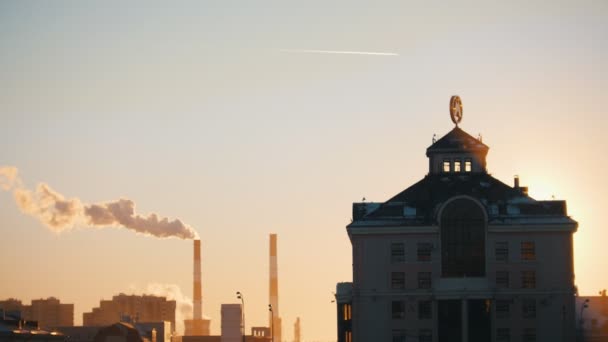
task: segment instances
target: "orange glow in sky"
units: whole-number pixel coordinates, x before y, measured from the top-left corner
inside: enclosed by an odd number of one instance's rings
[[[268,320],[268,233],[278,233],[279,292],[284,339],[292,339],[295,319],[300,316],[303,341],[332,341],[336,339],[335,304],[331,302],[336,282],[351,281],[351,247],[344,227],[350,222],[352,201],[386,201],[427,174],[426,147],[453,128],[448,111],[449,96],[459,94],[465,107],[460,127],[489,146],[488,169],[493,176],[510,185],[516,173],[535,199],[567,199],[569,213],[580,225],[574,239],[576,282],[581,294],[594,294],[608,286],[608,274],[601,272],[608,261],[605,171],[608,167],[605,138],[608,124],[604,102],[608,91],[608,3],[601,1],[550,1],[495,3],[472,1],[455,6],[390,1],[381,5],[348,1],[266,2],[217,3],[197,0],[176,5],[145,2],[45,3],[23,1],[0,3],[0,165],[16,166],[27,190],[43,181],[67,198],[77,198],[83,203],[107,203],[122,198],[137,202],[136,213],[154,213],[189,224],[202,238],[203,313],[212,319],[211,333],[220,334],[220,304],[237,303],[236,290],[246,295],[246,326],[264,326]],[[0,284],[0,299],[13,296],[23,301],[52,296],[75,305],[75,323],[81,324],[82,314],[118,293],[169,292],[185,301],[192,298],[192,248],[188,240],[146,237],[124,229],[94,229],[84,221],[71,230],[53,235],[37,218],[22,214],[10,193],[0,190],[0,267],[7,275]],[[339,53],[292,53],[288,51],[379,52],[391,55]]]

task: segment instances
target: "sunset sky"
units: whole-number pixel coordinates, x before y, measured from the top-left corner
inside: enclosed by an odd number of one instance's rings
[[[279,291],[284,338],[291,340],[296,317],[301,317],[303,341],[336,340],[335,304],[331,303],[336,282],[351,280],[351,248],[345,228],[351,217],[351,204],[365,197],[369,201],[384,201],[425,176],[429,168],[424,149],[453,128],[448,109],[450,95],[461,95],[464,107],[463,129],[489,146],[488,172],[509,185],[516,173],[535,199],[566,199],[570,215],[580,223],[574,245],[576,280],[581,295],[593,295],[608,287],[608,217],[607,152],[608,112],[608,1],[461,2],[353,1],[182,1],[175,2],[71,1],[64,2],[0,1],[0,166],[15,166],[28,189],[43,181],[67,197],[94,204],[124,198],[133,199],[140,214],[156,213],[191,225],[202,238],[204,314],[212,318],[212,333],[220,334],[220,304],[238,302],[235,291],[244,293],[247,327],[267,325],[268,283],[268,233],[278,233]],[[92,228],[80,222],[74,229],[58,234],[19,210],[10,192],[0,191],[0,300],[13,297],[26,301],[52,295],[75,305],[75,324],[82,324],[82,313],[121,292],[142,294],[153,284],[174,284],[192,298],[192,243],[188,240],[147,237],[124,229]]]

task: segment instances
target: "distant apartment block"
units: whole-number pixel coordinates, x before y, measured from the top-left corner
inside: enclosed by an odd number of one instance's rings
[[[125,316],[129,316],[136,322],[152,322],[167,321],[171,322],[171,330],[175,332],[175,323],[176,301],[172,300],[168,300],[164,297],[151,296],[145,295],[141,296],[137,295],[130,295],[120,294],[109,300],[101,300],[99,307],[93,308],[92,312],[83,313],[83,326],[107,326],[120,321]]]
[[[6,314],[17,314],[23,319],[31,321],[37,321],[39,326],[46,329],[61,326],[74,326],[74,304],[62,304],[59,299],[50,296],[49,298],[32,300],[31,305],[23,305],[21,301],[16,299],[11,298],[0,302],[0,308]]]

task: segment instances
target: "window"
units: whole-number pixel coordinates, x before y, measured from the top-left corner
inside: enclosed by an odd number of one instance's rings
[[[391,315],[392,319],[401,319],[405,317],[405,302],[403,301],[392,301],[391,308]]]
[[[510,342],[510,329],[508,328],[497,328],[496,333],[496,341],[499,342]]]
[[[418,243],[417,246],[417,261],[431,261],[432,244],[430,243]]]
[[[536,342],[536,330],[533,328],[525,328],[523,332],[523,342]]]
[[[523,318],[536,318],[536,303],[535,299],[523,299],[522,302],[522,314]]]
[[[509,253],[508,246],[508,242],[503,241],[501,242],[495,242],[495,260],[498,261],[508,261]]]
[[[418,342],[431,342],[433,341],[432,334],[432,330],[428,329],[421,329],[419,332]]]
[[[352,318],[352,306],[349,304],[344,304],[343,307],[343,318],[345,321],[353,319]]]
[[[447,159],[443,161],[443,172],[445,173],[449,173],[451,170],[451,165],[450,160],[447,160]]]
[[[459,160],[455,160],[454,163],[454,172],[461,172],[461,161]]]
[[[392,331],[392,342],[406,342],[406,330],[397,329]]]
[[[499,318],[509,318],[510,314],[510,302],[507,300],[497,300],[496,303],[496,317]]]
[[[391,289],[405,289],[405,273],[403,272],[392,272],[391,275]]]
[[[497,271],[496,274],[496,287],[499,288],[509,288],[509,272],[507,271]]]
[[[522,288],[527,289],[532,289],[536,288],[536,284],[535,271],[530,270],[521,272]]]
[[[528,242],[522,242],[521,245],[521,259],[524,260],[535,260],[535,243],[530,241],[526,241]]]
[[[465,159],[465,172],[470,173],[472,170],[472,163],[470,158],[466,158],[468,159]]]
[[[346,331],[345,334],[345,342],[352,342],[352,332],[350,331]]]
[[[418,288],[421,289],[430,289],[432,284],[431,279],[431,272],[418,272]]]
[[[391,243],[391,261],[392,263],[396,263],[405,261],[405,248],[404,243]]]
[[[423,320],[428,319],[432,319],[432,302],[428,300],[424,300],[426,301],[419,301],[418,304],[418,319]]]
[[[478,204],[471,200],[462,198],[454,200],[445,205],[441,215],[440,227],[441,249],[441,277],[481,277],[485,276],[485,263],[486,259],[485,250],[485,218],[483,210]]]

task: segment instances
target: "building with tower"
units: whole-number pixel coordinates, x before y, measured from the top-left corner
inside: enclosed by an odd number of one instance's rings
[[[353,203],[352,221],[346,228],[352,245],[353,283],[338,283],[336,294],[338,309],[338,342],[388,341],[465,342],[508,341],[573,341],[575,337],[575,293],[573,257],[573,235],[579,224],[568,216],[566,202],[561,200],[541,201],[531,198],[516,176],[512,187],[487,174],[486,159],[489,148],[480,139],[472,137],[458,126],[462,118],[462,105],[458,97],[453,97],[450,103],[450,113],[456,127],[427,148],[428,175],[383,203]]]

